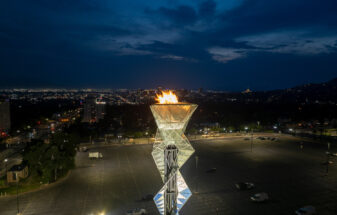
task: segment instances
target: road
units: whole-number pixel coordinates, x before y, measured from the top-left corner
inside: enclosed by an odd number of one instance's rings
[[[242,138],[209,139],[193,141],[193,145],[199,158],[198,166],[196,170],[194,154],[183,167],[181,171],[184,178],[192,191],[198,190],[199,194],[194,194],[183,208],[181,214],[206,215],[272,214],[293,214],[296,209],[302,206],[310,204],[315,206],[320,215],[330,215],[337,214],[337,169],[334,163],[330,166],[329,175],[325,176],[325,168],[321,163],[325,161],[325,147],[323,146],[304,141],[304,148],[300,149],[299,144],[300,140],[285,136],[280,138],[278,142],[267,140],[254,140],[253,152],[250,152],[250,141]],[[147,209],[150,214],[157,215],[156,207],[152,201],[140,201],[141,197],[147,194],[155,194],[162,186],[161,179],[150,154],[152,149],[152,145],[133,145],[131,146],[120,146],[102,147],[89,150],[102,152],[104,158],[100,160],[89,160],[84,152],[78,153],[76,157],[76,167],[65,182],[36,192],[24,194],[19,197],[20,203],[20,209],[24,215],[97,215],[103,211],[108,215],[124,214],[125,210],[138,207]],[[0,215],[12,215],[16,213],[16,197],[10,198],[0,198]],[[265,204],[254,204],[248,199],[252,194],[263,191],[270,195],[270,201]],[[239,191],[235,189],[234,184],[240,181],[248,181],[256,184],[256,188],[249,191]],[[206,173],[207,170],[214,167],[218,170],[214,173]]]

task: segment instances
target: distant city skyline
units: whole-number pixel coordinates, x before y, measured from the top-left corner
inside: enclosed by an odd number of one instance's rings
[[[337,81],[337,77],[327,81],[321,82],[311,82],[298,85],[292,86],[286,88],[282,88],[266,90],[254,90],[250,88],[246,88],[239,90],[235,90],[213,89],[209,89],[200,87],[198,88],[166,88],[162,86],[159,86],[151,88],[147,87],[148,88],[93,88],[77,87],[79,88],[73,87],[30,87],[32,88],[26,87],[28,88],[22,87],[16,87],[0,88],[0,92],[28,92],[26,91],[33,92],[76,92],[81,91],[89,93],[109,91],[121,91],[128,90],[126,91],[149,90],[180,90],[199,91],[203,91],[226,92],[243,92],[241,93],[254,92],[268,91],[279,90],[284,90],[299,87],[305,86],[309,84],[319,84],[332,83],[332,82],[336,83]]]
[[[0,67],[1,75],[0,88],[126,88],[130,89],[163,87],[168,88],[204,89],[234,91],[241,91],[248,88],[254,91],[283,89],[309,83],[321,83],[337,77],[337,2],[333,0],[319,2],[314,0],[282,1],[258,0],[200,0],[134,1],[130,0],[116,1],[94,1],[82,0],[72,1],[60,0],[58,1],[5,1],[0,8]]]

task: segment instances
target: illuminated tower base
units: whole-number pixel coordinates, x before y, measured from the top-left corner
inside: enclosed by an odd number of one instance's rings
[[[165,213],[163,214],[168,214],[172,215],[176,214],[177,208],[177,194],[178,196],[177,187],[177,177],[175,173],[177,169],[178,165],[177,162],[177,158],[178,150],[175,145],[168,145],[164,151],[165,157],[164,156],[165,161],[163,162],[167,165],[165,165],[165,179],[168,183],[167,184],[165,192],[164,190],[165,209]]]
[[[175,104],[159,104],[151,105],[151,110],[154,116],[158,129],[155,142],[153,148],[152,155],[162,178],[164,185],[154,198],[155,203],[161,215],[177,215],[182,207],[190,197],[192,195],[179,170],[182,166],[195,151],[184,134],[188,122],[191,116],[197,107],[195,104],[181,103],[177,103]]]

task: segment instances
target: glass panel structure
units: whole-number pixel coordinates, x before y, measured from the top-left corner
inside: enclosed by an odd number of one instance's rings
[[[193,148],[184,134],[188,121],[197,107],[195,104],[183,103],[176,103],[174,104],[155,104],[150,107],[158,127],[156,138],[153,148],[152,155],[162,178],[164,185],[160,191],[155,195],[154,200],[157,207],[161,215],[176,215],[190,197],[191,193],[179,170],[194,152]]]

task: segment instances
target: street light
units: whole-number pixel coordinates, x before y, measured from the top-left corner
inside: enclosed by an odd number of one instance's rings
[[[329,171],[329,166],[330,162],[329,158],[330,154],[330,142],[327,143],[328,149],[328,151],[326,153],[327,157],[326,168],[326,175],[328,175]]]
[[[150,141],[150,137],[148,136],[149,134],[147,130],[145,133],[145,134],[147,138],[147,142],[149,145]]]
[[[197,156],[195,156],[195,158],[196,164],[195,162],[196,166],[196,175],[197,173],[196,178],[196,189],[195,193],[198,194],[198,165],[199,157]]]
[[[253,150],[253,129],[251,129],[251,153]]]
[[[17,215],[21,215],[19,208],[19,199],[18,195],[19,191],[18,190],[19,182],[18,173],[16,173],[16,177],[17,183],[16,182],[17,187],[16,185],[16,192],[17,190],[16,195],[17,193],[16,197],[17,195]]]
[[[8,159],[6,158],[4,159],[5,165],[5,176],[7,173],[7,165]]]

